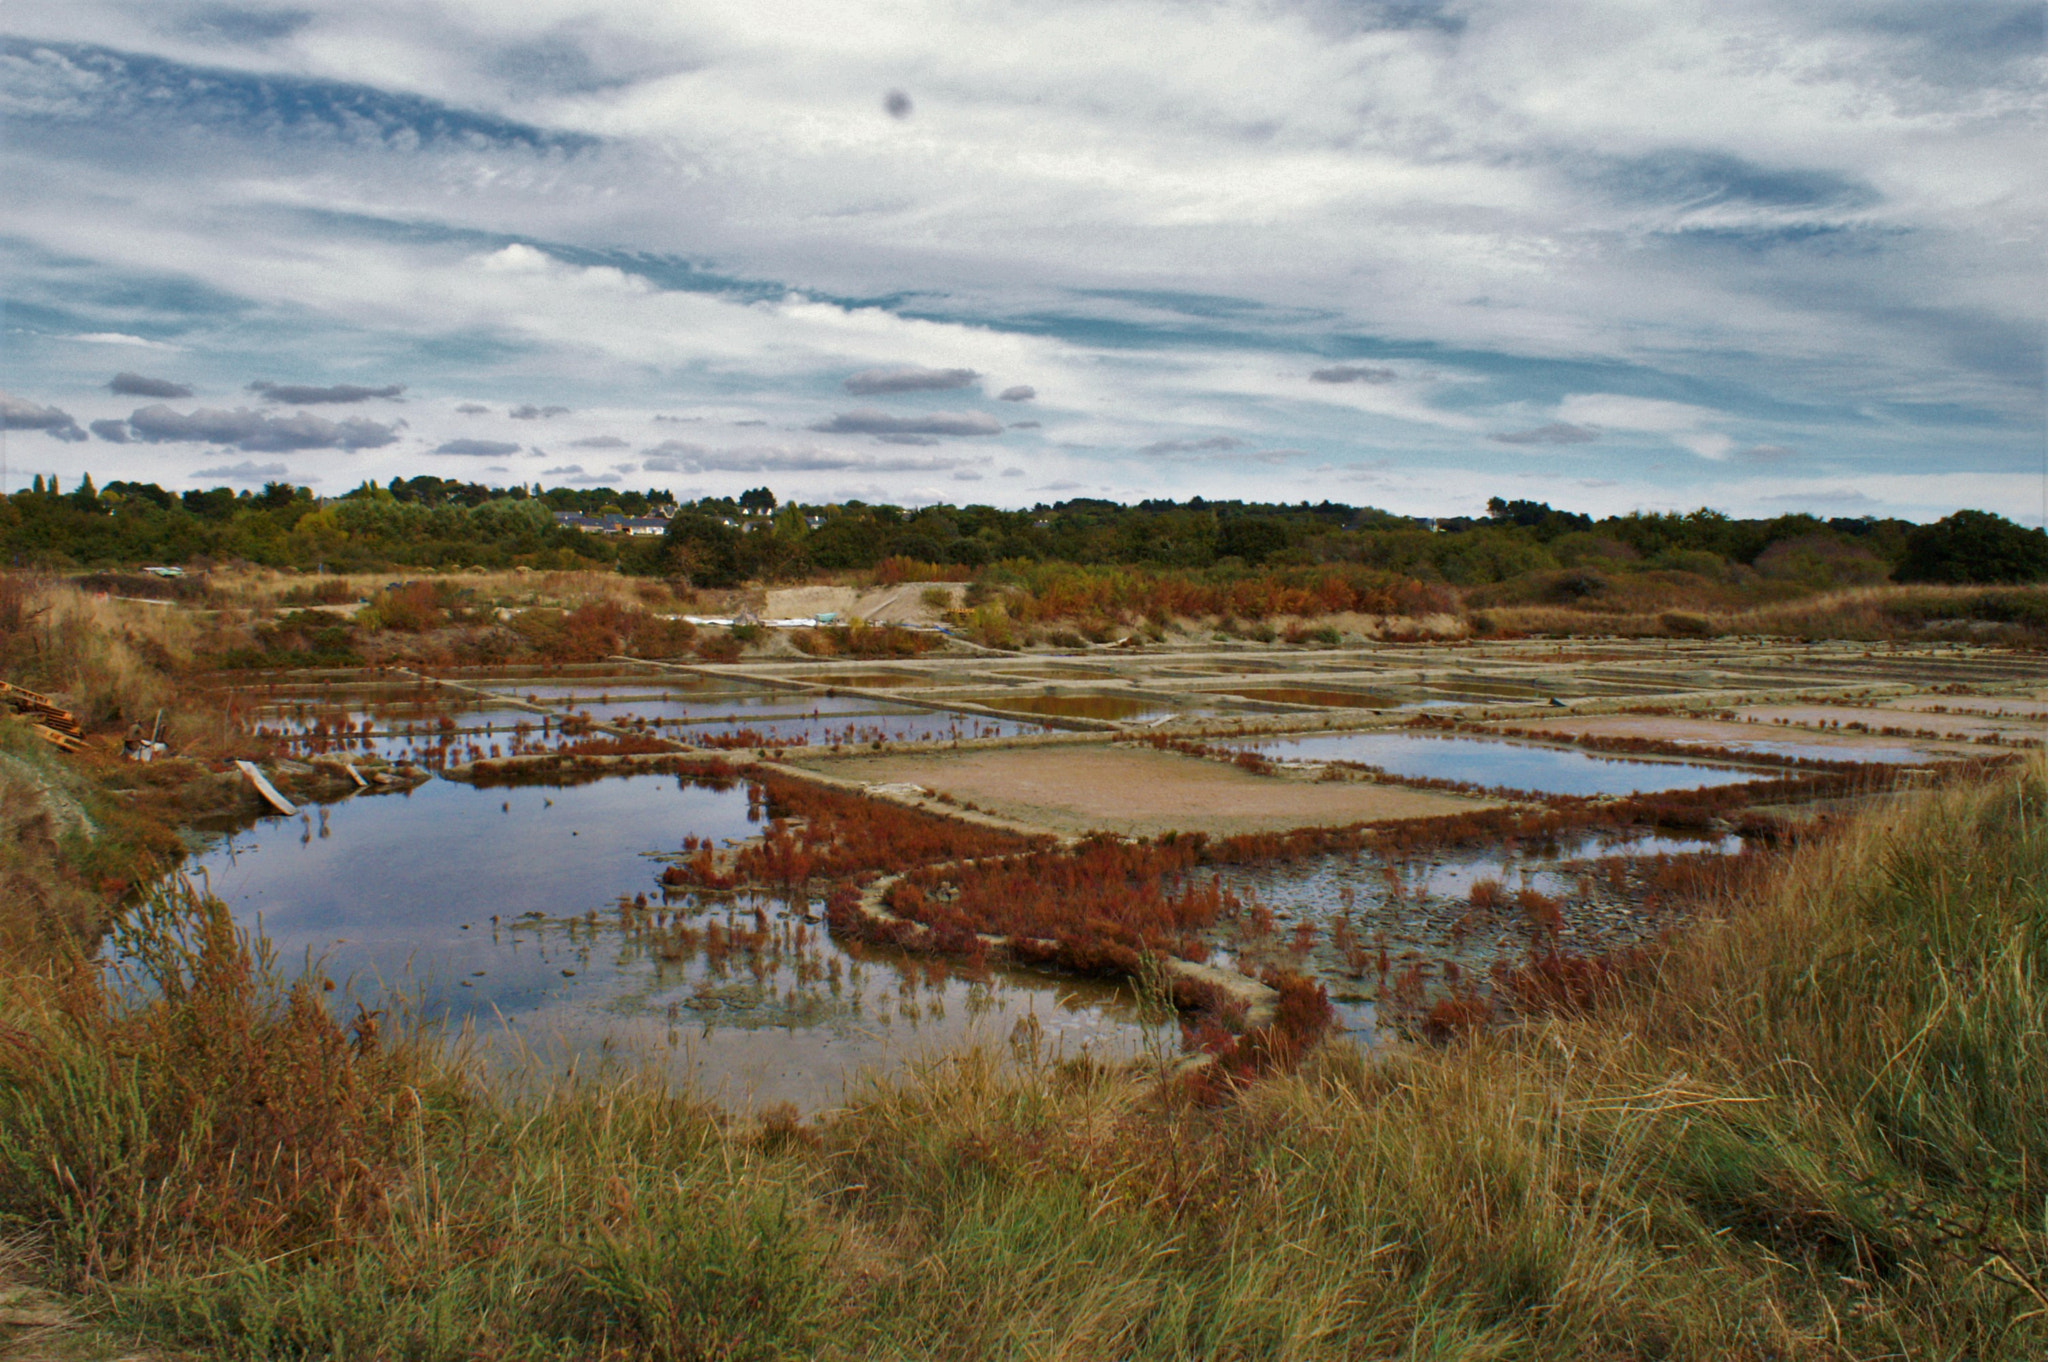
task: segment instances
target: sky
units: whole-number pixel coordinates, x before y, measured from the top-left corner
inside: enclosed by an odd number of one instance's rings
[[[289,4],[12,0],[0,13],[0,413],[10,491],[38,474],[192,487],[290,481],[330,496],[396,475],[727,494],[766,484],[784,498],[1025,506],[1083,496],[1336,501],[1425,515],[1478,514],[1493,495],[1605,514],[1641,509],[1935,518],[1967,505],[2039,525],[2048,502],[2048,150],[2042,5],[1962,0],[954,0],[310,0]]]

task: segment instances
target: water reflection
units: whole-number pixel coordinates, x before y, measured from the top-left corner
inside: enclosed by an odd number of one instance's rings
[[[1021,971],[963,977],[944,963],[839,946],[824,929],[819,903],[727,894],[664,898],[658,873],[689,837],[722,844],[753,836],[766,814],[758,791],[738,782],[721,789],[668,776],[636,775],[572,786],[487,789],[435,780],[406,795],[362,796],[222,837],[185,866],[224,900],[243,923],[261,926],[287,963],[311,957],[373,994],[387,987],[409,994],[426,1019],[475,1030],[486,1058],[511,1061],[523,1047],[588,1056],[633,1054],[734,1103],[792,1101],[808,1109],[832,1103],[855,1071],[972,1043],[1003,1043],[1021,1026],[1045,1049],[1123,1059],[1172,1034],[1170,1018],[1144,1019],[1127,989]]]
[[[1571,796],[1619,795],[1730,784],[1768,778],[1764,773],[1689,762],[1636,760],[1604,756],[1573,749],[1477,738],[1445,737],[1405,732],[1362,732],[1234,741],[1276,761],[1351,762],[1378,768],[1391,776],[1456,780],[1478,785]]]
[[[1425,990],[1484,983],[1495,965],[1518,963],[1535,947],[1591,954],[1642,943],[1666,926],[1672,894],[1689,884],[1696,866],[1738,853],[1742,841],[1734,836],[1696,839],[1588,833],[1539,844],[1442,851],[1392,860],[1367,852],[1323,856],[1297,862],[1207,870],[1240,904],[1216,930],[1217,958],[1252,968],[1283,967],[1307,971],[1326,985],[1341,1022],[1360,1041],[1376,1035],[1379,1003],[1390,993],[1409,992],[1411,1002]]]

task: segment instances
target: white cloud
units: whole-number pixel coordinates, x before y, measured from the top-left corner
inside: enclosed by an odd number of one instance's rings
[[[1559,403],[1557,414],[1563,424],[1575,428],[1612,429],[1658,434],[1710,461],[1724,459],[1735,448],[1736,440],[1707,426],[1726,423],[1726,415],[1686,403],[1611,394],[1572,394]]]
[[[104,345],[119,345],[163,351],[181,351],[186,347],[119,332],[78,333],[60,338],[81,343]]]
[[[234,485],[254,485],[274,481],[292,481],[294,476],[288,466],[282,463],[258,463],[246,460],[236,464],[198,469],[189,475],[196,480],[211,480]],[[300,477],[296,481],[310,483],[320,482],[318,477]]]
[[[1029,6],[914,0],[871,12],[793,0],[769,17],[741,0],[363,4],[299,0],[309,20],[236,47],[232,25],[191,28],[114,0],[15,0],[9,31],[236,70],[368,83],[478,118],[501,117],[605,139],[573,154],[432,137],[291,139],[272,126],[94,114],[107,83],[71,78],[54,58],[0,81],[9,118],[67,118],[64,138],[9,138],[10,234],[42,257],[8,271],[70,317],[22,343],[10,382],[37,401],[99,419],[56,338],[174,350],[137,332],[178,335],[199,382],[239,384],[274,345],[310,383],[380,373],[390,355],[442,356],[406,377],[445,407],[474,389],[575,406],[556,429],[590,438],[658,406],[704,412],[707,441],[732,444],[737,419],[808,426],[848,374],[883,370],[1032,376],[1049,438],[1105,451],[1071,456],[1075,478],[1137,481],[1127,451],[1229,431],[1249,448],[1300,447],[1336,461],[1390,455],[1447,469],[1493,456],[1503,477],[1529,460],[1487,439],[1568,424],[1609,433],[1571,456],[1650,495],[1682,472],[1590,463],[1645,435],[1734,469],[1759,444],[1883,465],[1925,456],[1930,442],[1888,414],[1901,403],[1950,404],[1973,421],[1943,456],[2001,468],[2039,440],[2039,228],[2048,200],[2038,142],[2039,56],[1942,36],[1972,23],[1922,10],[1748,0],[1708,8],[1577,0],[1459,0],[1454,28],[1366,21],[1370,7],[1109,0]],[[1621,397],[1533,367],[1549,360],[1696,379],[1703,406]],[[680,257],[732,279],[786,281],[795,292],[666,290],[622,265],[676,276]],[[1333,338],[1385,341],[1346,381],[1305,381]],[[425,449],[453,435],[507,436],[480,412],[469,428],[420,432]],[[862,433],[821,431],[817,443],[849,458]],[[880,94],[903,86],[915,116],[891,118]],[[373,457],[379,470],[413,457],[411,440]],[[1067,317],[1127,328],[1106,342]],[[1759,421],[1748,409],[1816,414]]]

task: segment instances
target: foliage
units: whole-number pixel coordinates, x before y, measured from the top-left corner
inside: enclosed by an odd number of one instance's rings
[[[1913,530],[1907,536],[1905,553],[1895,575],[1903,582],[1993,584],[2025,583],[2048,579],[2048,531],[2025,529],[1995,514],[1963,509],[1942,520]]]

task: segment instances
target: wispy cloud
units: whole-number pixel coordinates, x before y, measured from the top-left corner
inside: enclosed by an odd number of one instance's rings
[[[446,441],[435,447],[433,452],[437,454],[477,457],[502,457],[520,452],[522,447],[519,443],[468,438],[460,438]]]
[[[942,457],[879,457],[812,448],[754,446],[715,450],[678,441],[668,441],[644,451],[643,467],[651,471],[703,474],[723,472],[755,474],[760,473],[925,472],[946,470],[959,466],[960,460]]]
[[[1190,439],[1161,440],[1142,447],[1136,452],[1146,456],[1165,456],[1195,453],[1208,453],[1238,450],[1246,447],[1248,442],[1238,437],[1225,435]]]
[[[64,336],[59,339],[88,344],[132,346],[138,348],[166,351],[181,351],[184,347],[171,343],[122,332],[89,332]]]
[[[1341,364],[1313,369],[1310,374],[1310,379],[1315,382],[1329,384],[1362,383],[1373,385],[1391,384],[1400,378],[1396,370],[1387,367],[1353,364]]]
[[[541,476],[576,485],[595,486],[621,486],[636,470],[635,466],[631,464],[616,465],[600,470],[586,470],[581,464],[570,464],[544,469]]]
[[[887,436],[896,435],[970,436],[999,434],[1003,427],[999,421],[983,413],[969,412],[898,416],[871,409],[863,409],[835,415],[828,420],[812,425],[810,430],[826,433],[851,433]]]
[[[283,384],[260,380],[247,385],[249,391],[261,396],[266,400],[294,406],[333,404],[351,404],[373,399],[397,399],[404,391],[404,384],[373,387],[349,384],[327,385]],[[173,394],[143,394],[168,396]]]
[[[916,366],[895,366],[864,370],[848,377],[843,384],[845,391],[856,396],[869,396],[921,391],[938,391],[962,389],[974,386],[981,376],[976,371],[963,368],[933,369]]]
[[[541,406],[532,404],[523,404],[509,410],[508,414],[512,419],[523,420],[532,420],[549,419],[569,413],[570,408],[558,405]]]
[[[188,385],[164,379],[148,377],[124,370],[116,375],[106,384],[111,393],[118,395],[164,399],[188,398],[193,395],[193,389]]]
[[[1600,431],[1595,427],[1564,422],[1554,422],[1531,428],[1490,434],[1487,438],[1502,444],[1527,446],[1540,445],[1568,445],[1592,443],[1599,439]]]
[[[230,446],[253,452],[284,452],[318,449],[362,450],[379,448],[394,443],[405,422],[384,423],[359,417],[337,422],[303,413],[281,418],[245,409],[226,410],[202,408],[183,414],[161,403],[136,410],[126,420],[132,440],[149,443],[208,443]]]
[[[89,438],[69,413],[53,406],[46,406],[0,392],[0,429],[15,430],[39,430],[59,440],[69,442],[83,441]]]
[[[246,460],[239,463],[194,470],[190,476],[195,479],[216,480],[233,485],[254,485],[274,481],[294,480],[288,465],[278,462],[261,464]],[[319,482],[319,477],[301,476],[295,480],[304,483]]]
[[[1726,415],[1694,404],[1609,393],[1570,394],[1559,405],[1559,415],[1565,422],[1600,429],[1614,429],[1659,435],[1705,459],[1724,459],[1736,445],[1734,440],[1717,428],[1727,422]]]

